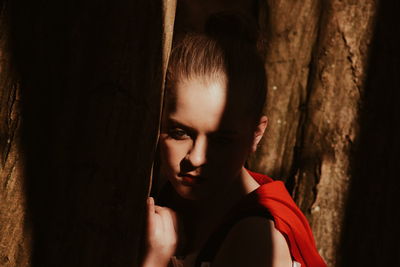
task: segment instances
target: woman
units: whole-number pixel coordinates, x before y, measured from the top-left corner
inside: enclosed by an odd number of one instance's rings
[[[248,22],[239,17],[226,15],[209,18],[205,34],[193,34],[185,36],[173,49],[168,67],[166,104],[163,111],[162,126],[159,143],[160,155],[160,173],[162,178],[168,180],[155,204],[153,198],[149,198],[146,237],[146,252],[141,266],[264,266],[326,266],[316,251],[313,238],[307,222],[280,182],[274,182],[266,176],[245,170],[244,164],[249,154],[255,151],[267,126],[267,119],[262,113],[265,97],[266,80],[263,62],[257,52],[255,34]]]

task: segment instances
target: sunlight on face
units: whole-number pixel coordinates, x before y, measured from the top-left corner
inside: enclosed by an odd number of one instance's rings
[[[189,127],[196,128],[203,132],[214,132],[218,130],[225,109],[227,98],[226,100],[227,94],[224,82],[214,81],[207,81],[199,79],[193,80],[185,80],[176,85],[175,92],[177,97],[176,100],[175,112],[169,114],[169,118],[174,119],[179,119],[179,121]]]
[[[161,169],[162,175],[170,181],[177,192],[181,197],[194,200],[206,198],[220,191],[230,183],[237,178],[250,150],[253,135],[248,117],[244,116],[243,99],[239,96],[232,96],[228,94],[226,83],[223,79],[207,79],[199,77],[195,79],[184,79],[176,84],[170,93],[174,94],[174,105],[164,112],[162,127],[160,137]]]

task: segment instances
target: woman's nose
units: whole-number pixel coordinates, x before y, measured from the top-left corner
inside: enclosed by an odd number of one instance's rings
[[[207,159],[207,139],[204,137],[197,137],[194,142],[192,147],[187,156],[187,160],[190,161],[191,165],[194,167],[199,167],[205,164]]]

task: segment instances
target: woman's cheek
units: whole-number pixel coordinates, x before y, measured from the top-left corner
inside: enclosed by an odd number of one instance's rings
[[[246,160],[248,154],[248,150],[245,144],[243,143],[238,143],[228,147],[224,150],[219,151],[219,153],[218,157],[222,163],[219,163],[225,167],[231,167],[236,166],[234,167],[242,166]]]
[[[163,141],[162,150],[162,155],[166,161],[167,161],[169,166],[176,168],[178,168],[179,167],[181,162],[186,156],[190,147],[189,141],[179,141],[172,139],[166,139]]]

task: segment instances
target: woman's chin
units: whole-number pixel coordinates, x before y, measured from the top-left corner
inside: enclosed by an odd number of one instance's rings
[[[175,189],[175,190],[181,198],[186,199],[184,200],[188,200],[195,201],[201,199],[201,195],[200,197],[198,193],[197,193],[191,188],[186,187],[188,186],[181,185],[176,188]]]
[[[174,179],[176,180],[170,180],[171,183],[174,189],[179,196],[183,199],[190,201],[199,201],[206,200],[211,196],[213,191],[211,190],[210,189],[210,185],[207,183],[193,183],[190,181],[183,180],[179,179]]]

